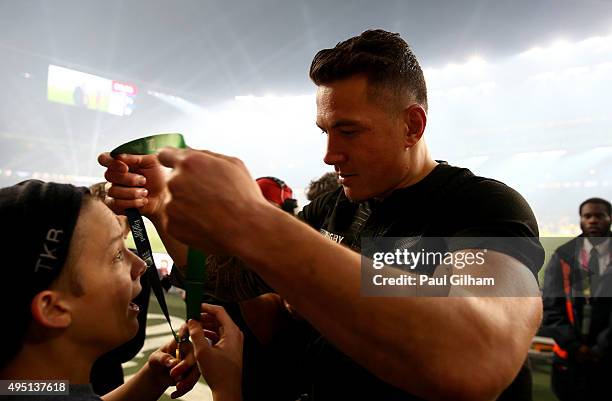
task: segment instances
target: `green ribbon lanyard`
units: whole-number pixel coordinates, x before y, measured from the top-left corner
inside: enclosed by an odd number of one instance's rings
[[[178,343],[182,342],[172,327],[165,298],[154,262],[151,248],[142,217],[137,209],[127,209],[126,213],[139,255],[147,263],[147,273],[155,296],[169,324],[173,335]],[[203,298],[204,286],[206,279],[206,256],[200,251],[189,248],[186,276],[184,281],[186,294],[186,319],[200,319],[200,304]],[[143,155],[156,154],[162,147],[187,148],[184,138],[180,133],[168,133],[145,137],[128,142],[114,149],[110,154],[115,157],[121,154]]]

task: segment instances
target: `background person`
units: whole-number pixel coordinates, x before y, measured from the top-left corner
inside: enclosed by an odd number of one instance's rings
[[[306,191],[306,196],[309,201],[312,201],[319,196],[337,189],[340,187],[337,174],[334,172],[329,172],[324,174],[316,180],[312,180],[308,185]]]
[[[551,377],[551,387],[559,400],[605,400],[610,398],[610,390],[608,380],[612,373],[612,350],[610,346],[612,339],[612,245],[610,228],[612,209],[609,201],[599,198],[591,198],[584,201],[579,208],[581,235],[558,248],[551,258],[546,268],[544,291],[544,311],[543,330],[554,339],[556,344]]]
[[[265,177],[256,178],[256,182],[261,190],[264,197],[269,201],[278,206],[283,210],[291,214],[295,214],[295,209],[298,207],[297,200],[293,198],[293,191],[284,181],[278,178],[270,176]]]

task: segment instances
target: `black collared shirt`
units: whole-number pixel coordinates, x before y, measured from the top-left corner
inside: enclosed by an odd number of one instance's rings
[[[514,257],[528,267],[536,277],[544,259],[544,251],[538,239],[538,230],[535,218],[528,204],[518,192],[498,181],[476,176],[468,170],[439,163],[432,172],[417,184],[397,190],[382,200],[370,200],[358,203],[350,201],[341,189],[321,196],[305,207],[299,217],[327,237],[356,251],[361,251],[361,239],[369,237],[454,237],[447,246],[450,251],[475,247],[473,243],[464,243],[463,237],[520,237],[526,242],[518,249],[498,243],[493,246],[496,250]],[[308,348],[308,365],[311,399],[318,401],[344,399],[363,400],[414,400],[418,399],[380,380],[335,348],[313,329],[312,340]],[[410,341],[410,333],[406,333],[406,341]],[[503,353],[503,343],[499,350]]]

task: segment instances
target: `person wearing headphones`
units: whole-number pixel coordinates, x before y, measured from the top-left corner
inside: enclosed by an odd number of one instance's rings
[[[267,176],[256,179],[257,184],[261,190],[264,197],[272,203],[277,205],[283,210],[291,214],[295,214],[295,210],[297,207],[297,200],[293,198],[293,191],[285,182],[275,177]]]

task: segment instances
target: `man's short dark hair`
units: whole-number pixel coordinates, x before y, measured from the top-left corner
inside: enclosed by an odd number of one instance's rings
[[[317,85],[326,84],[361,74],[366,75],[369,85],[386,87],[393,90],[396,95],[408,93],[421,105],[427,110],[427,91],[423,72],[416,57],[406,42],[397,34],[378,29],[365,31],[360,35],[339,43],[333,49],[323,49],[315,55],[310,68],[310,78]]]
[[[608,216],[612,216],[612,206],[610,202],[604,199],[594,197],[596,198],[590,198],[582,202],[579,207],[579,215],[582,215],[582,209],[584,205],[591,203],[596,204],[600,204],[605,206],[607,211]]]

